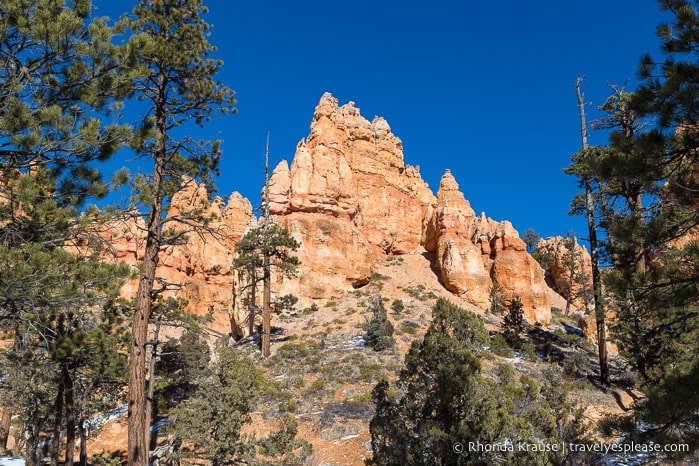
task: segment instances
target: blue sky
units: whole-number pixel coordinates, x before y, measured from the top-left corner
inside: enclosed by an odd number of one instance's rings
[[[579,123],[574,85],[576,78],[585,74],[584,88],[590,120],[609,93],[606,84],[621,84],[634,78],[640,56],[647,51],[659,57],[655,27],[665,18],[654,0],[587,0],[415,1],[256,1],[204,0],[211,13],[205,18],[214,26],[210,38],[225,63],[219,78],[236,91],[238,113],[216,120],[197,137],[222,138],[224,153],[217,187],[223,197],[237,190],[257,205],[263,180],[263,157],[267,132],[271,134],[270,155],[273,166],[282,159],[292,160],[296,143],[308,134],[310,120],[320,96],[328,90],[343,103],[354,101],[365,117],[384,116],[404,145],[405,163],[421,166],[421,173],[435,193],[444,170],[450,168],[477,214],[483,211],[496,220],[510,220],[520,232],[532,227],[546,237],[572,230],[585,237],[585,220],[567,216],[570,201],[578,189],[576,180],[561,172],[580,145]],[[115,16],[132,1],[108,3],[95,0],[99,15]],[[592,135],[591,143],[604,144],[604,135]]]

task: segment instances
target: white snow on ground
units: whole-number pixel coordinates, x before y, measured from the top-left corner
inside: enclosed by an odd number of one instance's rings
[[[7,456],[3,457],[0,457],[0,466],[23,466],[25,465],[25,461],[24,457],[14,456]]]

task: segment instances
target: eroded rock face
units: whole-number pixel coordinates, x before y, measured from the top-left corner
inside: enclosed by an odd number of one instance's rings
[[[392,132],[384,118],[376,117],[371,123],[363,117],[352,102],[339,107],[336,99],[326,92],[315,110],[308,139],[299,142],[290,169],[283,160],[272,173],[270,192],[270,212],[282,216],[297,212],[322,214],[351,222],[371,245],[386,254],[404,254],[420,247],[421,223],[425,209],[434,200],[434,196],[415,168],[404,165],[402,143]]]
[[[374,250],[357,228],[347,219],[302,212],[295,212],[277,219],[301,245],[295,253],[301,263],[296,277],[282,281],[279,287],[278,295],[293,294],[300,298],[300,303],[303,308],[313,301],[340,298],[347,291],[368,283],[377,257]]]
[[[539,240],[537,244],[537,250],[547,252],[552,259],[549,269],[549,284],[562,296],[567,299],[571,295],[571,305],[580,310],[586,310],[586,295],[588,296],[587,301],[591,301],[592,289],[592,273],[591,258],[586,248],[572,239],[558,236]],[[572,243],[573,248],[569,247]]]
[[[230,328],[231,298],[234,277],[231,268],[233,262],[235,243],[240,240],[245,230],[254,219],[250,202],[238,193],[232,194],[227,204],[220,197],[209,203],[205,187],[189,180],[181,191],[173,197],[168,218],[185,217],[196,209],[212,219],[201,234],[188,233],[183,244],[165,247],[161,250],[157,273],[158,277],[168,283],[179,286],[180,290],[166,292],[165,296],[181,297],[188,301],[187,310],[197,316],[213,312],[214,321],[210,326],[216,330],[228,332]],[[126,221],[115,222],[104,235],[111,245],[116,259],[136,267],[139,261],[143,259],[145,244],[144,238],[145,226],[142,218],[132,218]],[[128,298],[134,297],[138,287],[138,280],[133,280],[123,285],[122,295]]]
[[[458,184],[448,169],[441,180],[436,204],[427,209],[423,229],[423,244],[428,251],[436,252],[436,265],[446,288],[482,308],[489,307],[489,292],[495,281],[500,285],[508,297],[519,296],[524,306],[525,316],[529,322],[547,325],[550,320],[550,300],[549,291],[544,279],[544,272],[538,264],[526,251],[526,245],[509,222],[497,222],[482,215],[477,217],[459,189]]]

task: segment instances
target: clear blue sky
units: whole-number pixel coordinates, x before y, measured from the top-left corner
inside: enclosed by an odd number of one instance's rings
[[[659,57],[655,27],[665,18],[654,0],[573,0],[429,1],[405,0],[365,1],[204,0],[211,12],[206,18],[214,27],[210,38],[225,63],[219,78],[236,91],[238,113],[213,122],[200,137],[224,138],[221,176],[217,183],[221,196],[238,190],[257,206],[263,179],[263,156],[267,132],[271,133],[272,167],[281,159],[292,160],[297,141],[306,136],[315,105],[326,90],[344,103],[353,100],[367,119],[383,115],[404,143],[405,163],[421,166],[421,174],[435,192],[444,169],[450,168],[477,214],[483,211],[495,220],[510,220],[520,232],[532,227],[546,237],[572,230],[585,237],[585,220],[566,215],[578,182],[561,171],[580,147],[579,123],[574,84],[577,77],[585,74],[584,90],[590,119],[609,93],[606,84],[633,83],[640,55],[647,52]],[[94,1],[99,13],[114,17],[131,2]],[[591,143],[604,143],[604,135],[592,135]]]

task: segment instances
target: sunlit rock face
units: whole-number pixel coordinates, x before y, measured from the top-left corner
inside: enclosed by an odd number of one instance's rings
[[[441,180],[436,202],[426,212],[423,230],[423,243],[426,249],[436,253],[436,267],[439,271],[441,280],[446,288],[483,309],[490,305],[490,290],[495,282],[502,288],[507,299],[518,295],[524,305],[525,317],[531,323],[549,324],[551,303],[543,271],[539,265],[526,251],[526,245],[509,221],[497,222],[482,215],[477,217],[459,189],[458,184],[448,169]]]

